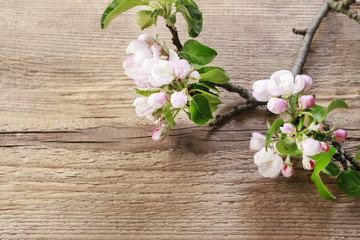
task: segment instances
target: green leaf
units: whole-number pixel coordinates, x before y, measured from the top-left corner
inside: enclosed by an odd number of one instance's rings
[[[276,144],[276,150],[279,152],[284,155],[289,155],[293,153],[297,150],[297,146],[295,142],[287,138],[279,140]]]
[[[323,183],[321,179],[319,174],[317,174],[314,172],[311,177],[311,179],[316,185],[319,195],[325,199],[328,200],[336,199],[328,190]]]
[[[165,118],[171,127],[174,127],[176,124],[173,117],[171,110],[171,104],[172,103],[168,102],[163,106],[163,111]]]
[[[354,159],[354,160],[359,161],[360,161],[360,149],[355,156]]]
[[[136,93],[140,95],[145,97],[149,97],[151,94],[160,92],[160,90],[156,89],[142,89],[136,88],[134,89]]]
[[[181,57],[187,60],[191,63],[201,65],[206,65],[213,61],[213,59],[217,56],[217,52],[215,50],[204,45],[195,40],[188,40],[184,45],[182,50],[179,54]]]
[[[124,12],[134,7],[142,5],[148,5],[151,0],[114,0],[106,9],[103,14],[101,20],[101,29],[105,29],[112,20],[119,15]]]
[[[201,71],[201,76],[200,81],[213,82],[211,83],[219,84],[223,84],[227,83],[230,79],[230,78],[226,71],[223,69],[219,67],[205,67],[201,69],[199,69],[199,74]]]
[[[205,125],[209,120],[213,119],[208,99],[204,96],[199,94],[194,96],[193,97],[194,101],[193,99],[190,103],[191,119],[195,124],[202,126],[200,125]]]
[[[327,109],[326,110],[326,114],[327,114],[336,109],[341,108],[348,108],[348,106],[345,101],[344,101],[340,99],[334,99],[329,105]]]
[[[173,26],[175,25],[177,18],[176,20],[176,15],[172,14],[170,14],[166,19],[166,21],[165,19],[167,25],[172,27]]]
[[[317,124],[322,122],[326,117],[326,111],[323,107],[318,105],[314,105],[313,108],[314,109],[309,109],[305,111],[311,113],[314,118],[315,119]]]
[[[335,163],[331,162],[330,162],[327,167],[322,170],[322,172],[323,172],[328,175],[331,176],[335,177],[336,176],[340,173],[340,169]]]
[[[328,152],[323,152],[319,154],[313,156],[310,158],[316,161],[316,162],[314,170],[314,173],[318,174],[325,168],[329,165],[333,156],[337,151],[334,147],[330,147]]]
[[[356,171],[346,171],[348,170],[344,171],[338,176],[337,181],[338,184],[341,189],[344,193],[350,197],[360,197],[360,173]]]
[[[198,82],[197,85],[200,85],[208,88],[209,89],[210,89],[218,93],[220,93],[220,91],[215,87],[213,83],[202,81],[200,82]]]
[[[203,21],[202,14],[197,5],[193,0],[176,0],[175,2],[176,10],[182,14],[187,23],[188,27],[188,32],[189,36],[194,38],[198,36],[202,30]]]
[[[302,127],[303,129],[305,119],[305,115],[302,115],[299,120],[298,128],[297,126],[298,131],[301,131]]]
[[[143,30],[147,28],[152,26],[152,25],[156,24],[157,16],[153,18],[153,17],[150,16],[154,13],[152,12],[154,11],[144,10],[136,13],[136,20],[140,29]]]
[[[266,152],[267,150],[267,149],[270,143],[271,139],[275,132],[277,132],[279,129],[284,123],[285,122],[281,119],[277,119],[270,127],[267,132],[266,135]]]

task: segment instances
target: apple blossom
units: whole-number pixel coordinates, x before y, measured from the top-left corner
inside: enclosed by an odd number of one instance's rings
[[[345,140],[347,136],[347,132],[346,131],[342,129],[337,129],[339,130],[336,130],[333,134],[334,137],[336,142],[340,142],[339,143],[344,141]]]
[[[289,94],[293,93],[295,86],[294,81],[294,77],[290,71],[284,70],[283,70],[273,73],[268,84],[267,89],[269,93],[273,96],[277,96]]]
[[[306,82],[304,78],[300,75],[296,75],[295,80],[295,87],[293,93],[297,93],[302,91],[304,88],[306,84]]]
[[[148,102],[148,98],[144,97],[140,97],[142,98],[137,98],[135,99],[133,104],[136,108],[136,112],[138,116],[143,116],[150,115],[154,112],[155,108],[149,105]]]
[[[166,138],[166,134],[165,136],[163,132],[163,129],[159,128],[156,128],[152,133],[152,139],[155,141],[161,141],[165,139]]]
[[[147,101],[148,104],[152,107],[156,108],[160,108],[166,103],[167,99],[167,97],[165,93],[161,93],[161,92],[159,93],[154,93],[150,95]]]
[[[138,40],[141,41],[148,43],[150,45],[154,43],[155,42],[155,38],[151,35],[147,34],[140,34],[142,35],[138,36]]]
[[[267,88],[269,81],[270,80],[259,80],[255,82],[254,83],[252,87],[253,90],[252,95],[257,101],[264,102],[268,101],[270,99],[270,95],[267,89]]]
[[[170,83],[175,79],[173,68],[173,62],[164,60],[159,60],[153,67],[151,71],[151,73],[150,84],[155,87],[159,87]]]
[[[290,165],[288,164],[284,164],[284,165],[281,170],[282,175],[285,177],[290,177],[292,176],[294,172],[294,168]]]
[[[324,142],[321,142],[322,147],[322,151],[324,152],[328,152],[329,150],[329,145]]]
[[[310,95],[305,95],[300,98],[300,105],[301,105],[303,109],[308,109],[314,106],[315,104],[315,100],[314,96]]]
[[[313,156],[318,154],[322,152],[322,146],[320,142],[316,140],[309,138],[311,139],[307,139],[302,142],[303,153],[308,156]]]
[[[181,60],[175,63],[173,67],[174,71],[175,74],[178,78],[183,79],[190,73],[191,69],[190,65],[188,61],[184,59],[181,59]]]
[[[286,122],[286,124],[285,122],[281,128],[280,126],[280,131],[285,134],[291,134],[295,133],[296,129],[294,125],[290,123]]]
[[[302,161],[303,167],[306,170],[313,170],[315,166],[315,162],[311,159],[310,158],[310,157],[304,154],[303,157]]]
[[[154,57],[156,58],[160,58],[160,56],[162,52],[163,48],[158,44],[156,43],[151,46],[151,50],[153,54]]]
[[[192,73],[191,71],[190,78],[195,80],[197,81],[200,80],[201,76],[199,72],[197,71],[193,71]]]
[[[311,88],[313,83],[312,78],[306,75],[301,75],[302,77],[305,81],[305,85],[303,91],[303,92],[307,92],[310,91]]]
[[[280,172],[283,167],[283,161],[281,157],[273,152],[274,151],[269,148],[267,152],[263,147],[260,151],[255,154],[254,159],[255,164],[259,166],[258,167],[259,174],[263,176],[263,177],[274,178],[278,177],[280,174]]]
[[[180,92],[174,92],[171,96],[171,103],[174,108],[182,108],[186,105],[188,100],[186,95],[184,93]]]
[[[253,134],[252,132],[252,137],[250,141],[250,149],[255,151],[259,151],[260,150],[264,147],[265,147],[266,143],[266,137],[262,134],[258,132],[254,132]]]
[[[308,127],[309,130],[317,132],[322,131],[323,131],[325,127],[323,123],[321,123],[316,125],[315,122],[312,122]]]
[[[285,100],[278,98],[272,98],[268,101],[267,106],[268,110],[275,114],[279,114],[285,112],[287,108],[287,102]]]

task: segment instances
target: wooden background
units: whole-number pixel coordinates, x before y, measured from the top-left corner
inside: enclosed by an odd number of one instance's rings
[[[0,239],[247,239],[360,239],[360,199],[347,198],[337,186],[335,179],[324,176],[324,181],[332,193],[338,197],[335,201],[327,201],[318,196],[316,189],[310,178],[311,172],[303,171],[299,160],[293,178],[264,179],[258,173],[253,161],[253,153],[247,149],[252,131],[266,132],[266,119],[264,108],[237,117],[214,131],[208,127],[197,127],[181,116],[167,141],[154,143],[150,136],[154,126],[136,116],[132,103],[135,96],[133,82],[124,75],[122,67],[127,44],[140,34],[134,19],[135,9],[114,20],[106,31],[100,30],[100,16],[110,0],[30,0],[0,0]],[[219,55],[214,63],[227,69],[234,82],[250,88],[254,80],[268,78],[274,71],[291,68],[302,39],[291,32],[292,27],[306,28],[322,4],[322,0],[197,0],[204,15],[204,29],[198,40],[218,50]],[[360,71],[359,67],[360,45],[360,25],[340,14],[330,12],[316,35],[305,70],[315,81],[313,90],[320,104],[328,104],[332,98],[340,97],[347,101],[351,110],[338,110],[330,116],[330,123],[341,117],[340,127],[349,131],[349,137],[345,144],[347,150],[354,154],[360,141]],[[224,112],[242,101],[237,95],[223,92],[224,104],[219,112]],[[145,31],[154,34],[160,31],[160,37],[169,42],[170,36],[161,19],[156,27]],[[187,38],[184,20],[179,20],[180,37],[184,42]]]

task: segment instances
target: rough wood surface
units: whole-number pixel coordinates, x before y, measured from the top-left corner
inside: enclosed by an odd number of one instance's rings
[[[318,196],[309,172],[302,171],[299,163],[292,178],[264,179],[258,175],[253,159],[253,153],[247,149],[252,130],[265,132],[267,118],[263,109],[238,117],[214,131],[208,127],[196,127],[181,116],[177,126],[165,142],[153,143],[150,137],[153,126],[143,119],[136,117],[132,104],[135,94],[132,90],[134,83],[124,75],[121,65],[127,44],[139,35],[134,18],[135,10],[131,10],[112,22],[106,31],[100,30],[100,17],[109,0],[30,0],[0,0],[0,239],[263,239],[360,239],[360,200],[348,198],[337,187],[335,179],[324,177],[324,182],[338,198],[333,201],[327,201]],[[228,70],[234,82],[249,88],[254,80],[267,78],[273,71],[291,68],[302,38],[293,34],[291,28],[306,28],[323,2],[319,0],[223,0],[197,0],[204,14],[204,30],[199,39],[219,52],[215,63]],[[359,66],[360,44],[360,25],[339,13],[330,13],[321,26],[314,40],[305,70],[315,80],[314,91],[320,104],[329,103],[332,98],[341,97],[347,101],[351,110],[338,110],[331,115],[331,122],[341,117],[340,127],[349,130],[349,138],[345,144],[347,151],[354,153],[360,141],[360,70]],[[224,93],[222,112],[241,102],[235,94]],[[160,30],[160,37],[170,42],[170,33],[159,20],[158,28],[146,31],[152,34]],[[183,41],[187,38],[184,21],[179,20],[180,37]]]

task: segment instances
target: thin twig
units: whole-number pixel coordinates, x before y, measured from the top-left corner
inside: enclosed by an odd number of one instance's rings
[[[340,162],[343,167],[344,170],[348,170],[348,166],[346,157],[345,156],[346,153],[341,144],[337,142],[332,142],[332,145],[337,149],[338,153],[337,153],[332,157],[336,160]]]
[[[328,4],[331,9],[337,12],[338,12],[342,13],[346,15],[350,18],[354,20],[360,24],[360,16],[357,12],[349,10],[349,5],[350,5],[353,3],[355,3],[355,0],[350,0],[339,3],[333,0]],[[347,2],[350,2],[350,4],[349,3]]]
[[[229,92],[233,92],[237,93],[243,98],[247,100],[251,99],[252,97],[248,90],[242,87],[242,86],[231,84],[233,83],[227,83],[225,84],[216,84],[216,86],[218,86],[228,91]]]
[[[176,47],[179,52],[182,51],[183,46],[182,45],[179,38],[178,34],[177,29],[173,26],[166,25],[167,27],[170,31],[172,35],[172,39],[173,43]]]
[[[292,30],[294,34],[300,35],[304,35],[302,36],[306,35],[307,31],[307,29],[299,29],[293,28]]]
[[[305,64],[310,47],[314,36],[323,19],[330,10],[329,4],[330,0],[326,0],[325,2],[320,9],[318,13],[312,22],[307,29],[306,33],[304,36],[303,43],[299,51],[299,52],[292,69],[292,72],[294,76],[300,74],[302,71],[303,67]]]

